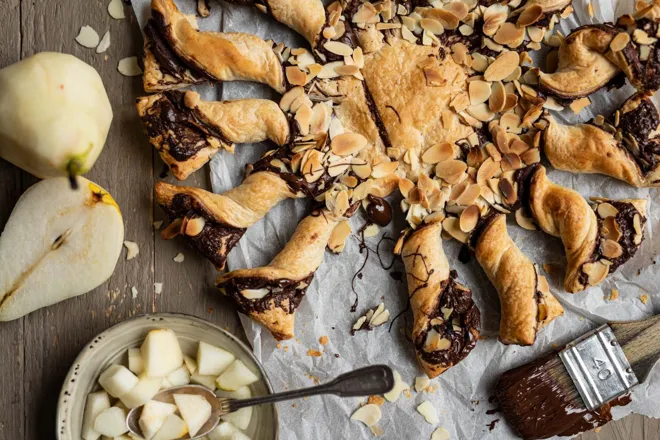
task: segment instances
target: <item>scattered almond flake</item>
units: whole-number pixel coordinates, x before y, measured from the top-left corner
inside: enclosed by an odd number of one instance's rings
[[[111,43],[110,33],[109,29],[104,35],[101,40],[99,44],[96,48],[96,52],[97,54],[104,53],[109,47]]]
[[[156,228],[156,230],[160,229],[163,223],[163,221],[161,220],[157,221],[154,221],[152,224],[155,230]]]
[[[419,376],[415,378],[415,388],[416,392],[420,393],[421,392],[428,388],[430,384],[430,379],[425,375],[421,376]]]
[[[136,257],[139,253],[139,248],[137,243],[130,241],[124,241],[124,246],[126,247],[127,251],[126,260],[130,260]]]
[[[408,399],[412,398],[412,395],[409,389],[405,389],[404,391],[403,389],[403,393]]]
[[[612,301],[613,301],[619,298],[619,293],[618,289],[612,289],[610,295],[609,300]]]
[[[353,420],[359,421],[370,427],[375,425],[382,418],[382,413],[378,405],[372,404],[368,404],[363,406],[354,412],[350,419]]]
[[[154,284],[154,293],[159,295],[160,293],[161,295],[162,291],[163,283],[159,283],[157,282],[155,283]]]
[[[117,20],[124,19],[125,17],[124,7],[121,0],[111,0],[108,5],[107,9],[109,14],[112,18]]]
[[[400,374],[395,370],[393,370],[394,380],[394,386],[390,392],[384,394],[384,397],[390,402],[395,402],[403,391],[409,389],[408,385],[402,381]]]
[[[640,301],[644,304],[648,304],[647,303],[649,299],[649,295],[645,294],[643,294],[639,296]]]
[[[383,433],[383,429],[378,426],[374,425],[369,427],[373,435],[377,437],[382,435]]]
[[[584,97],[576,100],[572,102],[569,106],[569,107],[573,113],[577,114],[581,112],[581,110],[585,108],[591,104],[591,102],[589,98],[588,97]]]
[[[184,261],[185,257],[183,253],[178,253],[173,259],[173,261],[177,263],[181,263]]]
[[[132,288],[131,286],[132,298],[135,299],[136,299],[138,294],[138,291],[136,287],[134,285]]]
[[[439,423],[439,420],[436,408],[432,404],[432,403],[428,401],[424,401],[416,408],[419,413],[425,418],[426,422],[432,425],[435,425]]]
[[[385,400],[383,397],[375,395],[371,395],[373,396],[369,396],[367,403],[368,404],[374,404],[378,406],[382,406],[384,404]]]
[[[99,44],[100,39],[98,33],[94,29],[86,25],[81,27],[79,34],[75,38],[76,42],[85,47],[90,48],[96,48]]]
[[[450,435],[448,431],[444,427],[440,427],[437,429],[432,433],[431,440],[450,440]]]
[[[142,74],[142,70],[138,64],[138,59],[134,56],[132,57],[128,57],[123,59],[119,61],[117,69],[123,75],[128,77],[137,76]]]
[[[319,343],[324,346],[328,343],[329,339],[328,336],[321,336],[319,339]]]
[[[373,237],[377,235],[380,229],[379,229],[378,225],[374,224],[370,224],[364,229],[363,234],[364,237],[367,238]]]

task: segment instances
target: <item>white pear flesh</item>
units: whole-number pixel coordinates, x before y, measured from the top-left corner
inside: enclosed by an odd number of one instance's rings
[[[124,236],[124,228],[121,213],[114,199],[101,187],[83,178],[79,178],[79,190],[72,190],[66,177],[44,180],[30,187],[21,197],[14,208],[0,238],[0,321],[7,321],[19,318],[40,308],[86,293],[102,284],[112,275],[120,254]]]
[[[100,75],[94,68],[72,55],[52,52],[42,52],[0,70],[0,156],[37,177],[44,178],[84,174],[92,167],[103,148],[113,116],[112,109]]]
[[[165,377],[170,373],[183,365],[183,355],[176,335],[172,330],[166,329],[157,329],[149,332],[141,348],[141,353],[143,361],[144,371],[149,377]]]
[[[157,377],[149,377],[143,374],[139,377],[139,381],[137,385],[127,393],[120,398],[121,401],[127,408],[132,409],[144,405],[155,395],[160,391],[163,378]]]
[[[196,360],[189,356],[185,355],[184,356],[184,363],[188,370],[191,375],[196,372],[197,368],[197,364]]]
[[[250,423],[253,407],[245,407],[231,413],[229,413],[221,417],[222,420],[228,422],[237,427],[243,430],[247,429]],[[224,391],[220,390],[215,393],[219,397],[225,397],[237,399],[246,399],[252,397],[252,394],[248,386],[244,386],[232,392]]]
[[[182,437],[188,433],[188,429],[186,424],[181,418],[174,414],[169,414],[166,418],[161,428],[151,440],[173,440],[178,439]]]
[[[218,376],[231,365],[235,359],[234,355],[227,351],[202,341],[200,341],[197,354],[197,373],[200,375],[211,375]]]
[[[139,381],[138,377],[135,375],[128,369],[122,365],[112,365],[103,372],[99,378],[99,384],[113,397],[120,398],[134,388]]]
[[[216,381],[217,377],[210,375],[201,375],[194,373],[196,374],[192,374],[190,378],[192,383],[201,385],[213,391],[216,389]]]
[[[168,375],[166,379],[171,383],[172,387],[187,385],[190,383],[190,375],[187,368],[183,366],[175,370]]]
[[[139,348],[130,348],[128,351],[128,367],[134,374],[138,375],[143,373],[144,369],[142,357],[141,353]]]
[[[157,401],[151,400],[145,404],[139,419],[139,425],[146,440],[150,440],[160,429],[162,427],[167,416],[176,413],[177,409],[176,405]]]
[[[102,435],[94,429],[94,423],[99,414],[111,407],[109,396],[105,391],[99,391],[88,394],[85,405],[81,435],[84,440],[96,440]]]
[[[230,391],[234,391],[244,386],[249,385],[258,381],[259,377],[254,373],[240,360],[236,360],[218,377],[216,384],[219,389]]]
[[[228,422],[221,422],[211,433],[207,434],[208,440],[250,440],[250,438],[235,426]]]
[[[212,410],[211,404],[202,395],[182,394],[174,394],[173,398],[181,416],[186,423],[191,437],[194,437],[199,430],[210,418]]]
[[[105,410],[96,417],[94,425],[94,429],[102,435],[109,437],[117,437],[128,432],[128,427],[126,423],[127,412],[122,408],[115,406]]]

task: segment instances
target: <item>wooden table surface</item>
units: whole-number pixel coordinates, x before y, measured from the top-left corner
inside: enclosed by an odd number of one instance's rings
[[[87,177],[108,190],[118,202],[124,217],[126,239],[139,243],[139,256],[128,262],[123,251],[113,277],[92,292],[35,312],[24,318],[0,325],[0,440],[45,440],[54,438],[56,404],[62,382],[72,362],[86,342],[108,327],[137,314],[170,311],[188,313],[213,321],[244,338],[235,310],[211,286],[216,274],[214,267],[178,240],[163,241],[154,230],[151,222],[164,217],[153,201],[152,189],[163,170],[163,163],[147,142],[134,107],[135,98],[143,94],[140,77],[127,78],[116,72],[117,62],[124,57],[141,55],[142,38],[135,18],[127,7],[125,20],[113,20],[106,11],[108,0],[0,0],[0,68],[40,51],[59,51],[73,54],[96,68],[103,78],[114,112],[114,118],[104,151]],[[589,433],[582,436],[583,440],[601,440],[660,439],[660,421],[633,415],[605,426],[599,433]],[[0,229],[4,226],[16,201],[38,179],[0,159]],[[82,25],[90,25],[101,34],[110,29],[112,44],[104,55],[76,44],[74,39]],[[192,186],[209,187],[207,174],[199,171],[185,183]],[[185,261],[180,264],[171,261],[178,252],[184,252]],[[155,295],[153,285],[156,281],[164,284],[162,294]],[[132,298],[131,289],[134,285],[138,291],[137,299]]]

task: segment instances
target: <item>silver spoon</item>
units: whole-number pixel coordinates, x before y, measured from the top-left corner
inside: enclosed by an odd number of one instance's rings
[[[194,394],[203,396],[211,404],[212,412],[209,419],[192,439],[197,439],[213,431],[217,426],[222,416],[240,409],[257,405],[273,403],[315,395],[332,394],[342,397],[356,397],[388,393],[394,386],[394,376],[390,367],[383,365],[376,365],[362,368],[340,375],[332,381],[322,385],[246,399],[219,398],[209,389],[200,385],[186,385],[167,389],[156,394],[151,400],[174,404],[173,394]],[[133,409],[128,413],[126,421],[130,432],[143,439],[143,434],[138,423],[143,407],[138,407]],[[191,439],[188,434],[180,439]]]

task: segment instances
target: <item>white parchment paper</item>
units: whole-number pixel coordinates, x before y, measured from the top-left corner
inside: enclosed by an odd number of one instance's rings
[[[383,416],[379,424],[383,439],[429,439],[436,427],[426,423],[415,407],[425,400],[431,401],[439,413],[440,424],[450,432],[452,439],[505,439],[515,437],[504,421],[489,426],[500,414],[486,414],[496,405],[489,403],[494,381],[503,371],[527,362],[609,320],[640,319],[650,316],[660,307],[660,265],[654,264],[660,245],[653,236],[660,226],[660,191],[634,188],[604,176],[576,175],[550,169],[549,176],[555,182],[577,190],[585,196],[649,198],[646,238],[636,256],[598,287],[573,295],[562,292],[563,273],[548,276],[552,291],[565,307],[566,313],[540,332],[534,347],[504,346],[497,341],[499,306],[498,295],[475,260],[464,265],[457,260],[458,243],[444,242],[451,268],[458,270],[460,280],[471,288],[482,317],[482,333],[486,336],[466,359],[431,382],[438,387],[435,392],[416,393],[412,388],[415,377],[423,374],[415,361],[412,346],[401,330],[405,323],[404,317],[399,319],[388,333],[388,325],[350,335],[351,326],[363,312],[383,301],[393,317],[406,308],[407,294],[405,283],[390,276],[390,272],[403,271],[403,264],[398,260],[389,272],[384,270],[374,252],[368,257],[361,279],[355,279],[354,286],[360,296],[356,313],[349,312],[354,299],[351,287],[353,276],[364,262],[367,253],[360,254],[357,237],[350,237],[343,253],[339,256],[328,253],[296,314],[296,339],[278,344],[267,331],[241,314],[241,321],[257,356],[263,362],[275,389],[279,391],[313,385],[315,381],[325,381],[354,368],[377,363],[390,364],[411,387],[411,396],[402,395],[396,403],[382,405]],[[325,396],[280,405],[281,440],[308,439],[372,438],[373,434],[362,424],[348,419],[359,406],[360,400]],[[308,209],[307,202],[289,200],[274,208],[265,218],[249,229],[228,258],[228,269],[265,266],[285,244]],[[200,29],[247,32],[295,46],[305,45],[304,40],[282,25],[251,8],[212,2],[211,17],[198,20]],[[243,179],[245,164],[255,161],[272,145],[238,145],[235,154],[219,153],[210,164],[213,190],[220,193],[240,184]],[[509,233],[521,249],[534,263],[566,263],[561,242],[540,232],[525,231],[510,221]],[[594,0],[595,18],[588,18],[585,0],[574,0],[575,14],[558,26],[565,36],[578,25],[615,20],[619,15],[632,11],[634,0]],[[660,368],[655,368],[646,383],[635,388],[631,405],[613,410],[616,419],[633,412],[660,418]],[[205,99],[233,99],[251,97],[279,98],[268,86],[251,83],[226,83],[196,88]],[[591,97],[593,105],[577,117],[565,110],[558,118],[570,122],[588,120],[598,113],[609,114],[633,92],[628,86],[613,93],[602,91]],[[383,233],[395,238],[404,225],[401,215],[377,237],[367,239],[368,246],[374,250]],[[149,0],[132,0],[141,26],[149,16]],[[178,0],[177,5],[186,13],[194,13],[196,1]],[[364,217],[358,213],[351,221],[354,231],[364,224]],[[381,254],[389,264],[391,244],[383,242]],[[619,300],[605,301],[614,287],[619,290]],[[323,351],[322,357],[307,356],[308,349]],[[324,347],[318,341],[323,335],[329,338]],[[645,305],[639,298],[643,293],[650,297]],[[398,198],[394,197],[393,206],[398,207]]]

